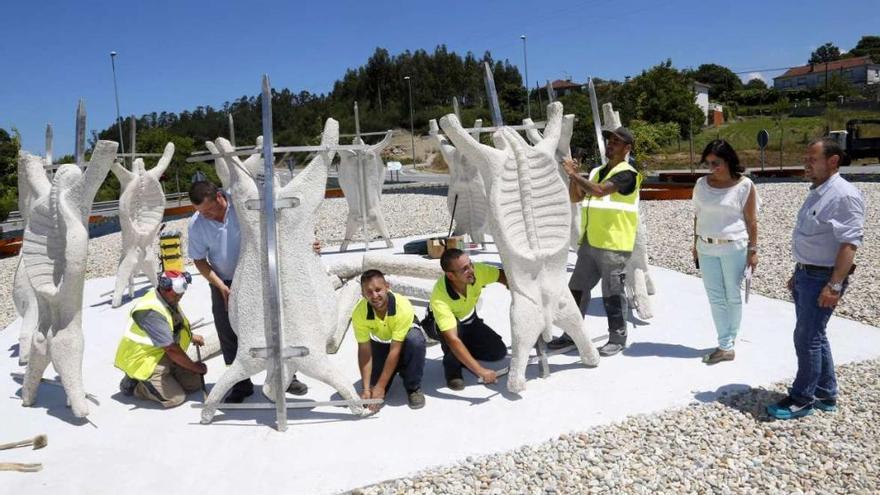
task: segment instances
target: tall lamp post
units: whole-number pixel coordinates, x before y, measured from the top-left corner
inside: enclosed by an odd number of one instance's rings
[[[118,52],[112,51],[110,53],[114,87],[115,98],[117,119],[117,124],[119,136],[119,143],[120,149],[123,154],[125,153],[123,136],[121,124],[120,110],[119,103],[117,83],[115,67],[115,58]]]
[[[524,64],[525,74],[525,85],[527,100],[527,110],[528,118],[531,118],[530,99],[529,88],[528,83],[529,79],[528,75],[527,54],[526,43],[527,45],[526,35],[521,35],[520,38],[523,43]]]
[[[407,82],[408,87],[409,103],[410,116],[411,134],[411,138],[412,156],[413,168],[416,164],[416,154],[414,142],[414,120],[413,105],[411,83],[411,76],[405,76],[404,78]]]

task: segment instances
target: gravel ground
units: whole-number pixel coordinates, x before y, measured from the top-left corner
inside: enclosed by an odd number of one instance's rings
[[[844,394],[839,413],[821,413],[793,422],[768,421],[763,406],[782,397],[787,383],[765,388],[705,395],[686,408],[630,418],[620,423],[568,434],[544,443],[486,457],[468,458],[454,465],[428,470],[406,479],[394,480],[353,491],[365,494],[398,493],[689,493],[879,493],[880,485],[880,430],[874,427],[880,419],[880,359],[840,367],[838,377]],[[791,300],[784,284],[791,272],[790,237],[796,213],[808,190],[804,183],[758,184],[763,203],[759,227],[760,260],[753,287],[756,292],[775,298]],[[875,282],[880,274],[880,216],[875,205],[880,204],[880,183],[858,183],[868,206],[865,244],[857,254],[858,269],[836,314],[880,327],[880,285]],[[690,201],[643,202],[649,230],[651,264],[697,275],[690,258],[692,210]],[[398,237],[446,231],[449,220],[444,196],[421,194],[385,194],[382,206],[391,236]],[[120,247],[119,233],[91,241],[87,278],[114,275]],[[325,201],[318,223],[318,237],[328,245],[338,244],[343,234],[347,209],[343,198]],[[11,290],[16,258],[0,260],[0,329],[15,319]],[[186,219],[168,225],[186,233]]]

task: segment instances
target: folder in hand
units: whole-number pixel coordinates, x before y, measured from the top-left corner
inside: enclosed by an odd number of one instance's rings
[[[752,273],[752,267],[747,265],[744,271],[744,283],[745,291],[744,302],[747,303],[749,302],[749,297],[751,289]]]

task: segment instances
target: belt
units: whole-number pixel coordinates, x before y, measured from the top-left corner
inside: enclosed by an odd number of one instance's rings
[[[735,242],[735,240],[726,239],[708,238],[707,237],[699,236],[702,241],[708,244],[724,244],[728,243]]]
[[[800,263],[796,263],[796,269],[802,270],[822,272],[829,273],[833,272],[834,268],[833,266],[823,266],[806,264]],[[856,268],[856,264],[853,264],[850,269],[848,275],[853,274]]]

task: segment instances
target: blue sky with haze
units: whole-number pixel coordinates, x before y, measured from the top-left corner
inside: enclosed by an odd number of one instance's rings
[[[73,151],[74,113],[78,98],[86,99],[89,129],[104,129],[115,121],[115,108],[109,51],[117,51],[117,74],[122,115],[191,109],[201,105],[221,106],[223,102],[259,92],[261,74],[269,73],[273,86],[326,94],[347,69],[364,64],[378,45],[394,53],[422,48],[430,52],[439,43],[458,53],[488,51],[522,68],[523,48],[520,35],[527,35],[528,69],[530,82],[568,78],[583,82],[588,75],[621,80],[669,58],[680,68],[715,62],[742,74],[759,73],[769,82],[780,73],[764,70],[804,64],[814,48],[829,40],[844,50],[851,49],[862,35],[878,34],[880,4],[877,0],[823,1],[724,1],[668,0],[537,2],[506,0],[427,2],[375,1],[371,2],[193,1],[8,1],[3,8],[5,22],[0,34],[0,58],[4,69],[0,81],[0,128],[20,130],[24,149],[42,154],[46,122],[54,123],[56,157]]]

